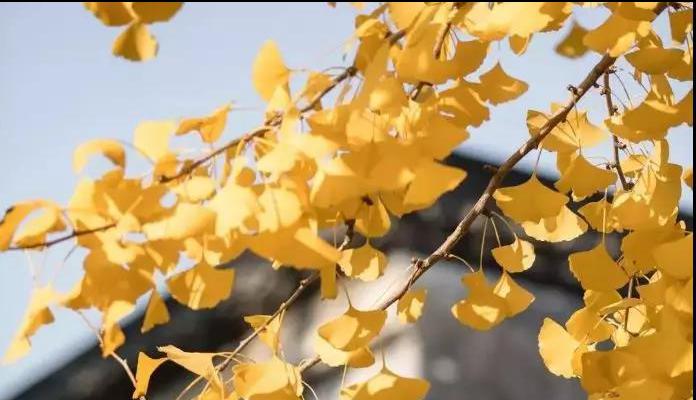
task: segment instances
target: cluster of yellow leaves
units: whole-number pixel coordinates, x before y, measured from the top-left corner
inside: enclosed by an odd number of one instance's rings
[[[356,17],[354,64],[339,76],[311,70],[300,89],[293,90],[304,74],[287,66],[276,43],[264,43],[253,65],[251,80],[260,97],[267,103],[263,128],[220,146],[232,107],[226,103],[207,116],[173,121],[145,121],[136,128],[132,146],[153,165],[151,173],[137,178],[126,176],[126,151],[120,142],[101,138],[82,144],[74,151],[73,168],[80,174],[94,155],[103,155],[114,167],[97,178],[82,178],[66,208],[44,200],[17,203],[0,222],[0,251],[12,247],[43,249],[50,235],[65,231],[86,253],[83,277],[68,294],[55,293],[50,286],[38,289],[7,357],[16,358],[27,352],[31,335],[54,319],[50,307],[61,306],[76,310],[97,309],[102,315],[100,334],[104,357],[113,354],[126,340],[118,322],[134,310],[137,299],[148,296],[142,331],[169,321],[167,306],[156,287],[162,279],[173,299],[193,309],[212,308],[231,295],[235,279],[234,260],[246,250],[272,262],[273,268],[288,267],[314,271],[320,275],[322,299],[336,298],[338,275],[370,282],[383,276],[389,258],[372,244],[391,230],[392,218],[426,208],[464,181],[467,173],[442,161],[468,137],[467,128],[479,126],[489,119],[489,107],[513,100],[527,92],[528,84],[507,74],[498,61],[485,72],[478,72],[495,43],[507,39],[512,52],[523,55],[535,35],[559,30],[572,14],[573,3],[387,3]],[[592,398],[647,396],[652,393],[677,398],[691,390],[693,236],[677,218],[682,179],[690,183],[691,173],[668,161],[668,129],[692,121],[692,91],[676,100],[669,80],[691,81],[692,53],[686,50],[692,10],[680,10],[669,15],[674,48],[665,48],[652,27],[654,3],[608,3],[610,15],[604,24],[589,31],[575,24],[556,50],[567,57],[578,57],[589,51],[622,57],[651,83],[644,101],[607,118],[601,126],[590,121],[586,112],[575,109],[541,141],[540,150],[556,153],[560,177],[551,188],[534,174],[524,183],[497,189],[493,195],[498,208],[535,240],[551,242],[571,241],[591,228],[603,233],[622,232],[620,258],[613,257],[603,243],[570,255],[569,268],[585,290],[585,307],[573,314],[564,327],[547,319],[539,335],[541,355],[551,372],[566,377],[578,377]],[[285,361],[279,336],[281,319],[257,314],[245,319],[272,353],[266,361],[238,360],[226,353],[189,353],[171,346],[161,347],[161,359],[139,354],[134,398],[146,394],[151,374],[165,361],[173,362],[207,381],[204,399],[297,399],[303,396],[302,366]],[[490,252],[502,271],[496,284],[490,284],[482,268],[461,277],[468,295],[452,307],[452,314],[462,324],[485,331],[528,309],[535,297],[511,278],[531,267],[536,257],[532,241],[514,235],[512,243],[500,243]],[[346,312],[318,327],[313,344],[320,360],[332,367],[364,368],[376,362],[371,347],[386,323],[387,310],[359,310],[350,305]],[[135,61],[154,57],[157,45],[145,25],[169,20],[181,7],[181,3],[86,3],[86,7],[108,26],[129,25],[115,42],[113,53]],[[385,366],[374,378],[341,389],[340,399],[422,399],[430,388],[426,380],[400,377]],[[618,188],[617,166],[596,165],[585,150],[608,144],[609,133],[629,142],[620,165],[631,185]],[[426,289],[412,289],[400,297],[395,311],[401,323],[413,323],[423,315]],[[215,151],[189,160],[171,145],[173,137],[194,133]],[[363,244],[340,249],[327,238],[345,224],[362,236]],[[561,105],[551,104],[551,114],[530,110],[526,118],[530,135],[538,136]],[[231,385],[223,381],[215,361],[228,357],[233,361]],[[597,350],[598,343],[613,342],[613,350]],[[616,290],[630,286],[626,299]],[[612,200],[604,193],[616,187]],[[336,87],[338,94],[324,96]],[[44,214],[29,218],[38,209]]]
[[[148,25],[155,23],[168,21],[177,13],[184,3],[178,2],[84,2],[85,8],[105,25],[110,27],[127,26],[123,32],[115,39],[112,51],[114,55],[133,61],[145,61],[154,57],[158,50],[158,44],[155,38],[149,32]]]

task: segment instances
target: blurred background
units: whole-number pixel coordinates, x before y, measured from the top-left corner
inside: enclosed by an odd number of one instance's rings
[[[344,3],[332,8],[323,3],[188,4],[169,22],[151,27],[161,46],[156,59],[136,64],[111,56],[111,44],[121,29],[105,27],[78,3],[1,3],[0,14],[0,209],[24,199],[49,198],[66,204],[78,179],[71,169],[72,152],[79,143],[92,138],[115,138],[130,142],[135,126],[142,121],[205,115],[226,102],[235,102],[223,141],[258,125],[264,106],[250,85],[251,63],[263,41],[276,40],[288,66],[295,69],[345,66],[344,45],[352,33],[356,9]],[[567,268],[567,253],[589,248],[599,239],[588,233],[572,246],[539,246],[536,266],[524,274],[522,283],[537,299],[527,311],[489,332],[480,333],[460,325],[450,314],[450,306],[467,294],[459,283],[463,265],[441,263],[418,283],[430,291],[424,316],[416,325],[389,324],[377,345],[377,355],[383,350],[388,367],[401,375],[426,377],[433,384],[429,399],[460,399],[463,392],[476,399],[508,399],[531,398],[577,399],[585,398],[577,383],[548,374],[538,355],[536,335],[545,315],[563,323],[583,299]],[[577,83],[599,57],[593,54],[572,61],[557,56],[552,50],[563,34],[536,35],[527,53],[521,57],[511,55],[506,45],[494,45],[483,71],[499,60],[508,73],[529,83],[531,89],[518,100],[491,109],[491,120],[471,132],[471,137],[448,162],[467,168],[470,176],[457,190],[444,196],[433,208],[395,222],[389,235],[377,243],[391,257],[387,274],[373,284],[348,287],[357,306],[367,308],[404,276],[411,257],[432,252],[481,192],[491,174],[482,166],[502,161],[528,136],[524,121],[527,109],[547,110],[551,101],[565,101],[567,84]],[[133,388],[115,361],[101,358],[94,335],[74,312],[55,309],[56,321],[33,336],[31,354],[14,364],[0,366],[0,399],[129,399]],[[246,255],[233,263],[239,276],[232,297],[215,310],[194,312],[168,301],[172,321],[143,335],[139,333],[141,317],[133,316],[124,324],[127,341],[119,353],[134,364],[139,350],[154,354],[156,346],[171,344],[189,351],[217,351],[234,347],[248,332],[240,316],[274,311],[302,277],[289,271],[273,272],[268,263]],[[45,254],[0,253],[0,352],[4,353],[25,313],[32,287],[31,267],[41,270],[40,282],[53,281],[58,290],[65,292],[81,277],[81,254],[73,254],[53,277],[70,247],[55,247]],[[346,308],[346,299],[320,304],[310,290],[285,318],[283,331],[286,353],[292,360],[312,355],[311,334],[317,325]],[[172,399],[193,377],[165,364],[152,381],[150,399]],[[322,399],[335,397],[342,370],[315,367],[306,378]],[[692,166],[693,129],[681,127],[670,132],[671,161]],[[479,224],[456,251],[467,260],[477,260],[481,237]],[[600,123],[607,111],[598,93],[581,102],[594,123]],[[556,179],[555,157],[544,153],[539,170],[546,179]],[[520,182],[536,160],[534,154],[523,161],[505,184]],[[579,10],[575,17],[588,29],[602,22],[601,14]],[[692,192],[686,188],[682,201],[683,216],[691,226]],[[374,372],[374,368],[350,371],[345,381],[350,384]],[[148,164],[131,157],[128,163],[132,175],[144,171]],[[252,356],[264,350],[253,346],[247,352]]]

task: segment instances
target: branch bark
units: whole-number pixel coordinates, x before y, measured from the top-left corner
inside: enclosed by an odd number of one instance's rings
[[[618,137],[612,133],[613,145],[614,165],[623,189],[627,191],[631,189],[630,185],[626,178],[622,167],[620,163],[619,151],[620,145]],[[609,70],[604,73],[603,88],[603,92],[605,99],[609,117],[612,117],[616,113],[616,109],[613,103],[611,96],[612,94],[610,84],[610,72]]]

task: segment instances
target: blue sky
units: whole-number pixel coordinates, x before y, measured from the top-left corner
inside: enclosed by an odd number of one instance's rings
[[[80,143],[90,138],[107,137],[130,141],[134,127],[141,121],[205,115],[227,101],[234,101],[241,110],[230,114],[227,138],[258,124],[263,105],[250,84],[250,66],[257,51],[266,39],[276,40],[288,65],[294,68],[317,68],[345,65],[341,51],[352,30],[355,11],[345,4],[331,10],[325,3],[302,4],[266,3],[248,4],[188,3],[171,22],[152,26],[161,46],[157,59],[139,65],[111,56],[111,45],[120,29],[104,27],[79,4],[36,4],[4,3],[0,5],[0,182],[0,206],[3,210],[16,201],[34,198],[49,198],[66,203],[78,178],[71,170],[72,151]],[[520,58],[511,56],[505,46],[496,46],[486,64],[500,60],[507,72],[530,83],[530,90],[519,100],[496,108],[485,126],[472,131],[472,138],[460,149],[494,161],[504,159],[528,136],[524,122],[527,108],[546,110],[550,102],[566,100],[566,86],[582,78],[599,56],[592,54],[573,62],[555,56],[551,50],[560,36],[538,35],[527,54]],[[91,343],[91,334],[75,315],[58,310],[58,322],[36,334],[31,355],[11,366],[0,366],[0,399],[21,389]],[[0,254],[0,353],[4,353],[27,305],[32,284],[26,257],[21,253]],[[692,166],[693,129],[683,127],[671,133],[673,161]],[[62,267],[57,286],[64,290],[80,277],[79,254]],[[605,117],[604,102],[596,94],[582,104],[596,123]],[[67,249],[53,249],[45,259],[37,255],[32,262],[55,267]],[[539,166],[548,173],[553,172],[554,158],[545,154]],[[586,26],[596,26],[602,19],[583,14],[579,17]],[[691,192],[687,189],[684,205],[691,210]],[[534,162],[532,155],[519,168],[529,168]]]

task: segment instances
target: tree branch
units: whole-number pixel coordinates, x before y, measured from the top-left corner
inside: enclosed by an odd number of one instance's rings
[[[49,247],[71,239],[77,237],[107,230],[116,226],[116,222],[96,228],[76,231],[74,231],[68,235],[64,236],[48,241],[29,245],[25,246],[13,246],[8,248],[7,250],[25,250],[38,248]]]
[[[631,185],[627,180],[620,162],[619,152],[620,144],[618,137],[614,134],[612,134],[613,142],[614,165],[623,189],[627,191],[631,189]],[[610,71],[608,70],[604,73],[603,88],[603,92],[605,99],[609,117],[612,117],[617,111],[613,103],[611,95],[612,95],[610,85]]]

